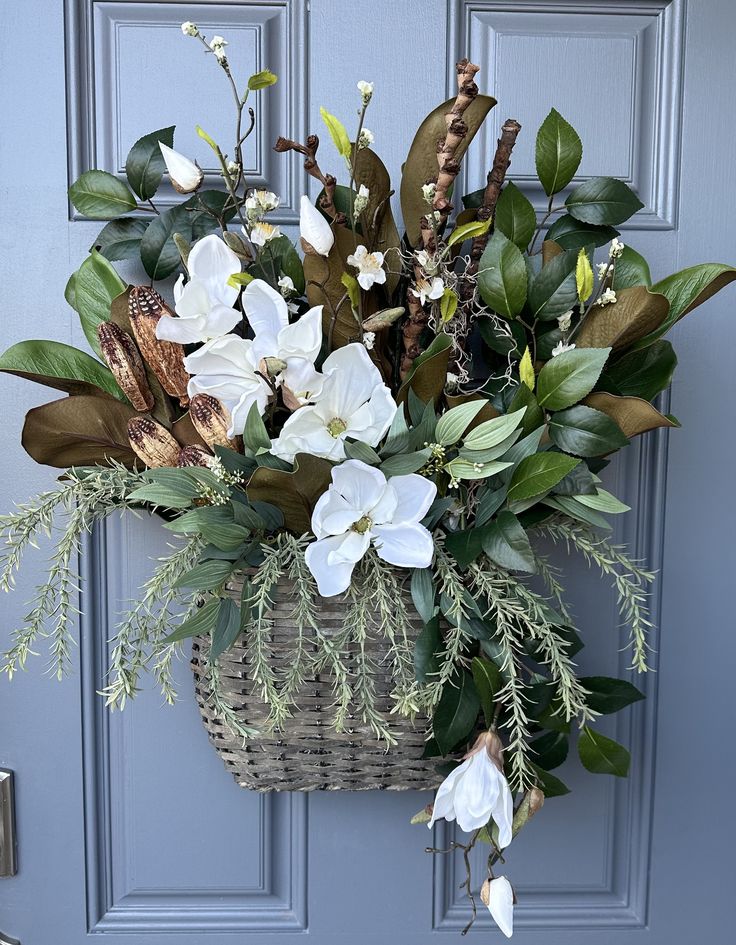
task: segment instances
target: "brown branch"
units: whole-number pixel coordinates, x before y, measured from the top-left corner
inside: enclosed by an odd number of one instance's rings
[[[279,136],[272,150],[281,153],[287,152],[292,150],[304,155],[304,170],[322,184],[324,192],[320,200],[320,208],[333,219],[336,224],[346,225],[346,215],[336,209],[334,202],[334,194],[337,181],[333,175],[323,173],[317,163],[316,156],[319,145],[319,137],[313,134],[308,136],[305,144]]]

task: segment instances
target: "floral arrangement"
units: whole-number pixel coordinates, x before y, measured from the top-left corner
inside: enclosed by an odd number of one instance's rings
[[[471,839],[455,849],[486,843],[490,855],[479,895],[506,936],[512,935],[514,888],[497,869],[512,838],[547,798],[568,792],[552,771],[565,759],[574,724],[580,761],[590,772],[626,776],[628,751],[597,730],[596,719],[643,698],[629,680],[579,676],[574,659],[584,645],[565,600],[563,577],[538,547],[549,538],[597,568],[614,585],[635,671],[648,670],[646,591],[654,576],[608,540],[608,517],[628,510],[600,481],[609,457],[639,434],[678,424],[652,403],[669,384],[677,361],[665,334],[678,320],[736,277],[736,269],[720,264],[698,265],[652,283],[648,264],[615,230],[643,205],[625,183],[602,176],[570,187],[583,155],[578,133],[553,108],[536,135],[536,169],[550,206],[540,220],[525,194],[506,177],[520,123],[505,121],[484,187],[461,197],[458,175],[464,154],[495,102],[476,86],[477,65],[457,63],[457,94],[424,118],[409,149],[399,189],[403,236],[395,223],[392,186],[365,122],[374,94],[373,82],[359,81],[354,133],[323,107],[320,112],[335,150],[324,157],[317,135],[274,143],[287,161],[294,151],[320,187],[316,201],[301,197],[298,246],[270,220],[280,197],[249,185],[242,169],[255,114],[248,101],[278,80],[266,69],[239,85],[232,73],[224,40],[185,22],[182,31],[202,44],[232,88],[236,135],[228,153],[201,127],[197,133],[220,167],[218,186],[207,186],[198,163],[174,150],[174,127],[159,129],[135,142],[126,161],[127,180],[91,169],[70,186],[70,201],[87,218],[108,221],[65,291],[94,354],[51,341],[21,341],[1,356],[0,370],[39,382],[67,395],[27,413],[22,444],[35,461],[65,470],[58,487],[0,519],[4,548],[1,584],[8,591],[25,550],[62,520],[46,581],[3,658],[2,670],[11,678],[47,638],[54,672],[61,676],[70,660],[80,538],[105,516],[122,509],[156,511],[176,540],[117,629],[105,697],[112,708],[135,696],[143,670],[151,670],[167,701],[175,700],[171,663],[188,637],[210,638],[206,670],[216,711],[244,739],[264,734],[245,728],[219,689],[218,659],[244,634],[253,657],[253,683],[271,709],[267,730],[278,730],[293,712],[300,686],[314,671],[333,674],[333,724],[340,729],[356,716],[390,749],[391,722],[374,708],[369,654],[352,675],[341,660],[341,645],[365,638],[369,612],[377,611],[392,673],[394,710],[427,729],[425,754],[447,774],[434,801],[415,821],[455,820]],[[268,668],[272,589],[283,578],[292,582],[295,637],[290,676],[279,678]],[[337,598],[344,614],[344,634],[328,639],[319,629],[324,599]],[[111,263],[138,258],[151,282],[127,286]],[[165,173],[183,200],[167,210],[157,207],[156,195]],[[234,574],[245,574],[239,606],[226,589]],[[408,608],[421,618],[421,634],[409,634]],[[468,871],[466,886],[475,917],[475,887]]]

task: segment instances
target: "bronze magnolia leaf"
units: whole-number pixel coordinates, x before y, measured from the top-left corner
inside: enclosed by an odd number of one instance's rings
[[[415,136],[403,169],[400,196],[402,214],[408,240],[412,246],[418,246],[421,240],[420,220],[429,210],[422,194],[422,185],[438,177],[437,145],[439,140],[444,141],[447,131],[445,116],[452,108],[456,100],[455,96],[436,108],[424,119]],[[455,160],[460,160],[489,112],[496,103],[494,98],[484,95],[478,95],[464,112],[463,118],[469,130],[455,152]]]
[[[331,480],[332,464],[325,459],[304,454],[298,454],[295,459],[293,472],[262,466],[257,468],[247,485],[246,492],[250,500],[270,503],[282,511],[286,528],[300,535],[310,531],[312,511],[317,500],[327,489]]]
[[[22,436],[22,445],[37,463],[60,468],[83,465],[106,465],[113,460],[133,468],[137,458],[129,443],[127,424],[137,414],[131,407],[110,398],[80,394],[52,402],[30,410],[26,416]]]
[[[560,255],[565,251],[558,243],[553,240],[544,240],[542,244],[542,262],[543,266],[547,265],[551,260]]]
[[[577,335],[576,342],[578,347],[587,348],[601,348],[610,347],[616,350],[626,348],[641,338],[655,331],[666,320],[669,310],[669,302],[664,295],[650,291],[646,286],[636,286],[619,290],[616,294],[617,302],[603,306],[595,305],[586,317]]]
[[[360,218],[368,225],[368,247],[370,251],[378,251],[388,256],[385,262],[387,277],[385,287],[389,299],[395,290],[400,278],[399,254],[389,251],[400,247],[400,236],[394,220],[390,203],[391,185],[389,173],[380,158],[370,149],[366,148],[358,151],[355,163],[355,185],[356,191],[362,183],[369,189],[368,205]]]
[[[606,414],[617,423],[625,436],[629,438],[660,427],[676,427],[677,424],[658,411],[654,406],[644,399],[635,397],[618,396],[603,392],[594,392],[586,397],[583,403]]]
[[[189,411],[188,411],[171,425],[171,431],[174,437],[182,447],[192,446],[207,447],[207,443],[201,436],[196,429],[191,419]]]
[[[424,404],[432,401],[437,404],[442,396],[446,384],[448,367],[451,348],[451,341],[448,335],[442,334],[437,336],[427,350],[415,361],[413,370],[398,392],[397,399],[398,404],[404,403],[408,397],[410,387]]]

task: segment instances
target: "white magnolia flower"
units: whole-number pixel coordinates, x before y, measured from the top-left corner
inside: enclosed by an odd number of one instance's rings
[[[614,238],[611,243],[609,249],[609,258],[613,259],[617,258],[621,256],[625,247],[625,245],[622,241],[617,238]]]
[[[195,37],[199,34],[199,30],[195,23],[187,21],[181,24],[181,29],[184,35]]]
[[[280,237],[281,233],[279,227],[270,224],[266,222],[258,222],[251,227],[249,237],[253,244],[259,246],[265,246],[271,240]]]
[[[367,350],[371,350],[374,348],[376,335],[374,331],[368,331],[363,333],[363,343]]]
[[[362,128],[360,134],[358,141],[358,149],[362,149],[369,148],[374,143],[375,137],[373,133],[366,128]]]
[[[436,194],[436,183],[431,182],[426,184],[422,185],[422,194],[424,199],[430,206],[433,202]]]
[[[498,828],[498,846],[505,849],[512,840],[513,800],[509,786],[503,774],[503,757],[501,740],[497,734],[489,731],[481,734],[465,760],[447,776],[438,789],[429,826],[433,826],[436,820],[443,818],[448,821],[456,820],[462,830],[469,833],[487,825],[492,817]]]
[[[203,181],[203,172],[196,163],[159,141],[159,146],[173,187],[179,192],[183,194],[191,193],[197,190]]]
[[[286,420],[280,436],[272,442],[272,452],[277,456],[291,462],[297,453],[306,453],[338,461],[345,458],[344,441],[346,437],[352,437],[375,447],[390,427],[397,405],[376,366],[372,363],[364,345],[353,343],[338,349],[328,356],[322,367],[324,378],[321,390],[312,403],[299,409]]]
[[[374,83],[363,80],[360,80],[357,84],[357,88],[361,94],[363,106],[368,104],[372,97],[374,89]]]
[[[221,61],[225,59],[225,47],[229,44],[222,36],[216,35],[212,39],[208,45],[218,60]]]
[[[551,353],[552,357],[553,357],[571,350],[575,349],[576,345],[574,343],[568,344],[561,340],[553,347]]]
[[[602,307],[608,304],[612,304],[617,302],[617,297],[615,292],[612,288],[607,288],[601,295],[597,301],[596,305],[597,304]]]
[[[411,287],[412,294],[419,299],[422,306],[426,304],[427,300],[436,300],[442,297],[445,288],[443,280],[440,277],[436,276],[430,279],[422,278],[418,280],[416,284]]]
[[[386,280],[386,271],[382,268],[384,257],[381,252],[369,253],[365,245],[360,244],[356,248],[355,252],[347,257],[347,264],[358,269],[357,281],[364,290],[369,290],[374,284],[383,284]]]
[[[500,929],[507,938],[511,938],[513,934],[513,916],[514,894],[512,886],[505,876],[500,876],[485,881],[481,889],[481,899],[486,905],[492,917]]]
[[[310,246],[314,252],[320,255],[327,256],[334,244],[334,235],[331,227],[323,215],[311,202],[308,196],[302,196],[300,206],[300,233],[302,240]]]
[[[381,471],[358,460],[349,460],[332,469],[332,483],[316,504],[312,517],[312,529],[317,539],[307,547],[305,560],[317,583],[319,593],[327,598],[344,592],[349,586],[354,567],[372,544],[382,559],[395,566],[423,568],[431,564],[435,546],[430,532],[420,524],[436,496],[436,485],[418,474],[396,476],[388,480]]]
[[[563,333],[568,331],[570,329],[572,316],[573,314],[572,309],[557,317],[557,319],[559,328]]]
[[[186,344],[205,342],[224,336],[236,326],[242,317],[233,307],[239,294],[239,289],[228,284],[229,277],[241,269],[240,260],[217,234],[210,234],[197,242],[190,251],[187,263],[189,278],[185,285],[182,275],[174,286],[175,310],[178,317],[162,316],[156,325],[156,334],[159,339]]]

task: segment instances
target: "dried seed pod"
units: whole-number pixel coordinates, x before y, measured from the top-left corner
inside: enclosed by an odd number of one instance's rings
[[[196,466],[205,467],[209,467],[213,458],[204,448],[194,445],[189,445],[180,449],[176,462],[176,466],[181,467]]]
[[[208,394],[197,394],[191,399],[189,414],[191,420],[197,432],[210,447],[218,446],[236,448],[236,443],[227,436],[231,421],[229,411],[218,399]]]
[[[137,286],[132,288],[129,298],[129,313],[131,325],[142,356],[151,367],[165,391],[172,396],[178,397],[182,405],[188,404],[187,386],[189,378],[183,363],[185,355],[184,348],[178,343],[159,340],[156,336],[156,325],[161,317],[174,315],[157,291],[148,286]]]
[[[98,327],[97,332],[100,343],[101,352],[122,391],[136,410],[143,412],[151,410],[154,405],[154,398],[147,381],[144,364],[135,343],[130,335],[113,322],[103,322]]]
[[[179,445],[174,438],[164,427],[147,417],[134,417],[128,423],[128,435],[131,446],[140,459],[148,466],[153,468],[177,465],[180,449]]]

